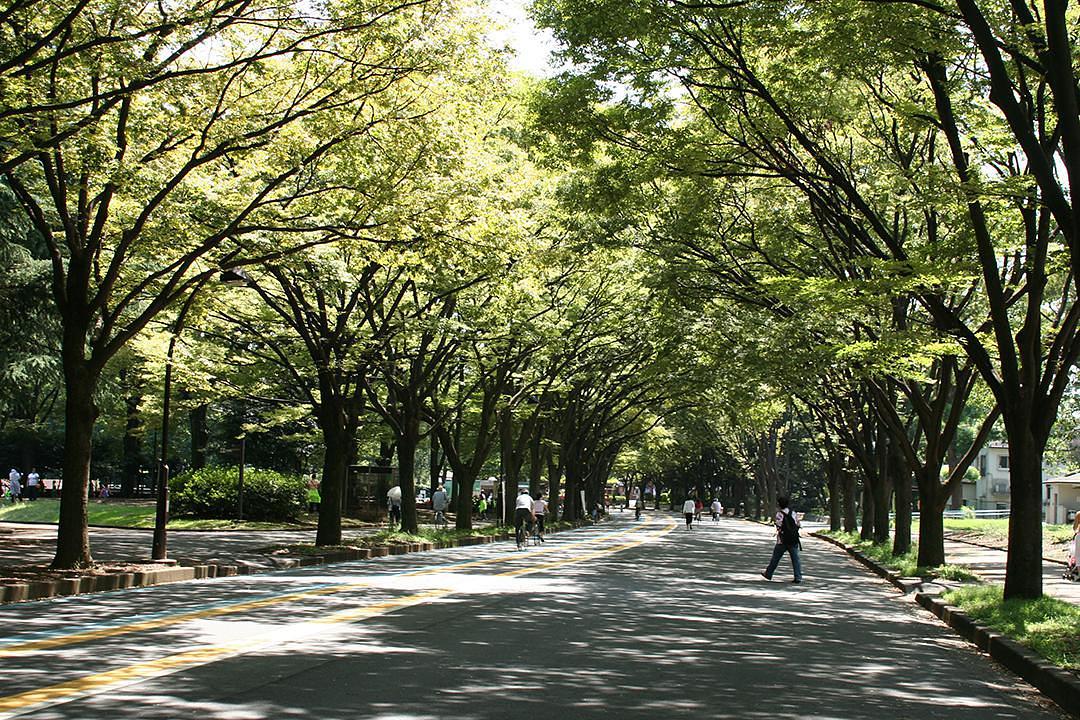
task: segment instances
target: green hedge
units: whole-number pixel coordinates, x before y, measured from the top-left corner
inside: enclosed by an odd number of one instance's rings
[[[171,507],[174,514],[197,518],[230,519],[238,517],[238,466],[211,466],[182,474],[170,480]],[[244,478],[244,519],[259,521],[285,521],[297,518],[305,509],[307,489],[304,477],[247,467]]]

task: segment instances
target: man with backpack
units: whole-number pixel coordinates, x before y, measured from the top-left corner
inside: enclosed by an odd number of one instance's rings
[[[774,523],[776,527],[776,542],[771,559],[767,568],[760,574],[770,581],[785,551],[790,555],[794,574],[794,583],[802,583],[802,572],[799,552],[801,548],[799,533],[800,522],[793,512],[789,507],[788,497],[781,496],[777,498],[778,510],[774,518]]]

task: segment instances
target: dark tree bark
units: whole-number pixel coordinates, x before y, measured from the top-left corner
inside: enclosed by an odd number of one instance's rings
[[[203,403],[196,406],[189,411],[189,424],[191,443],[191,469],[196,470],[206,467],[209,437],[208,426],[208,404]]]

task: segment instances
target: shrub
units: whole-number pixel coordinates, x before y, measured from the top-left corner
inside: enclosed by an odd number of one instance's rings
[[[230,519],[238,517],[238,466],[211,466],[182,474],[170,480],[171,503],[175,514],[199,518]],[[244,518],[259,521],[282,521],[296,519],[305,508],[306,484],[302,476],[281,474],[275,471],[247,468],[244,479]]]

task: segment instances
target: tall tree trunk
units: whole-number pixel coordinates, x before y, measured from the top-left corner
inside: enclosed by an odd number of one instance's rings
[[[923,470],[923,475],[920,479],[920,487],[928,488],[921,492],[918,556],[917,562],[919,566],[930,567],[937,567],[945,564],[943,517],[944,504],[947,498],[943,488],[936,494],[928,489],[934,486],[940,487],[939,477],[927,477],[933,470],[928,468]]]
[[[509,408],[503,407],[498,412],[497,429],[499,440],[500,466],[500,499],[501,507],[496,508],[496,514],[500,514],[504,524],[513,525],[514,505],[517,496],[518,480],[517,473],[514,467],[512,447],[513,443],[512,426]]]
[[[534,495],[541,490],[544,465],[543,458],[543,428],[542,423],[535,423],[534,428],[530,436],[529,447],[529,482],[530,492]]]
[[[1008,551],[1004,598],[1036,598],[1042,596],[1042,512],[1041,487],[1043,449],[1030,432],[1016,431],[1008,433],[1011,495],[1011,507],[1009,525]]]
[[[206,467],[209,436],[207,425],[208,404],[203,403],[191,409],[189,416],[189,424],[191,443],[191,469],[196,470]]]
[[[469,473],[467,469],[463,467],[454,469],[454,485],[456,489],[456,496],[453,503],[456,515],[455,527],[460,530],[472,530],[472,489],[475,484],[476,476]]]
[[[344,428],[341,411],[324,406],[320,414],[325,416],[321,422],[325,448],[320,493],[321,498],[315,544],[319,546],[327,546],[340,545],[342,537],[341,520],[342,497],[347,478],[349,459],[349,445],[351,441]]]
[[[848,533],[853,533],[858,530],[857,517],[857,487],[856,474],[852,469],[845,467],[843,471],[842,480],[843,504],[843,530]]]
[[[562,477],[562,466],[558,459],[556,454],[552,448],[547,448],[544,453],[548,471],[548,483],[550,498],[549,517],[558,519],[561,509]]]
[[[840,530],[842,526],[844,473],[843,459],[835,452],[828,455],[828,481],[829,501],[830,531],[835,532]]]
[[[429,435],[429,477],[430,493],[433,495],[441,481],[440,476],[444,460],[440,452],[440,445],[436,433],[432,432]]]
[[[403,409],[401,422],[402,431],[398,439],[398,464],[399,472],[398,483],[401,490],[402,516],[402,532],[416,533],[418,529],[418,521],[416,503],[415,470],[415,458],[420,438],[420,415],[417,408],[408,407]]]
[[[52,565],[56,569],[75,569],[89,566],[92,562],[87,525],[87,504],[92,447],[92,433],[98,410],[93,397],[101,375],[88,367],[82,356],[85,333],[68,330],[64,336],[63,359],[66,397],[65,404],[65,436],[63,462],[62,491],[57,538],[57,549]]]
[[[911,488],[912,473],[906,462],[901,449],[896,443],[890,442],[890,474],[893,479],[895,498],[895,519],[893,539],[893,554],[898,556],[907,553],[911,547],[911,525],[912,521],[911,506],[912,493]]]
[[[861,511],[861,525],[860,536],[863,541],[873,541],[874,537],[874,490],[871,484],[864,475],[862,486]]]
[[[142,463],[141,450],[143,422],[139,410],[140,397],[133,392],[125,398],[126,422],[122,448],[123,452],[121,484],[120,494],[124,497],[133,497]],[[126,375],[126,369],[121,369],[121,376]]]

